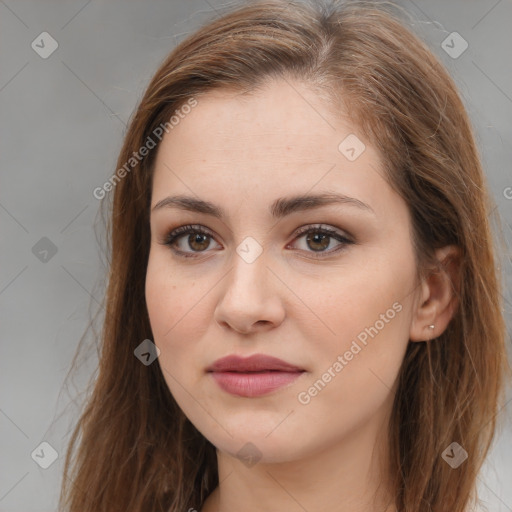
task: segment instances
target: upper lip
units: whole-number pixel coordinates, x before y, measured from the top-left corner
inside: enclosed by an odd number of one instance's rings
[[[299,372],[304,370],[287,362],[269,355],[260,354],[256,354],[246,358],[235,355],[230,355],[217,360],[207,368],[207,372],[224,372],[228,371],[239,372],[253,372],[269,370],[289,372]]]

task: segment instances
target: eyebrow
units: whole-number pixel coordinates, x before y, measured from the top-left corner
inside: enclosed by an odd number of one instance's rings
[[[345,195],[336,193],[323,193],[312,195],[298,195],[286,198],[279,198],[273,202],[269,209],[270,213],[274,218],[278,219],[296,212],[300,212],[317,208],[327,205],[340,204],[353,206],[365,211],[375,214],[374,210],[367,204],[355,198],[349,197]],[[184,210],[206,214],[221,219],[226,218],[226,213],[223,208],[212,203],[195,197],[183,195],[177,195],[173,196],[169,196],[156,203],[151,212],[165,208],[176,208]]]

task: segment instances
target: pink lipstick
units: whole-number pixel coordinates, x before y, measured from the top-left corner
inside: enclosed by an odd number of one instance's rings
[[[206,370],[223,390],[234,395],[245,397],[256,397],[264,395],[289,384],[302,375],[305,370],[277,358],[261,354],[256,354],[247,358],[234,355],[227,356],[216,361]]]

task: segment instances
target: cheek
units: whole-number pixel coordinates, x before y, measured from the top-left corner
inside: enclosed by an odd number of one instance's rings
[[[189,273],[179,270],[170,262],[167,254],[160,252],[158,249],[150,254],[146,276],[145,289],[146,301],[150,323],[155,345],[160,349],[160,355],[158,359],[166,380],[172,393],[178,392],[176,381],[189,384],[201,375],[202,366],[198,364],[201,354],[197,353],[198,349],[196,341],[202,338],[211,315],[206,297],[208,283],[201,279],[197,279]]]
[[[339,270],[328,279],[302,288],[301,293],[308,296],[305,301],[314,313],[303,319],[300,329],[309,344],[308,350],[314,351],[315,370],[307,384],[313,386],[309,395],[319,408],[331,408],[333,403],[341,404],[345,414],[350,411],[353,417],[369,412],[385,400],[399,372],[408,343],[409,337],[411,291],[414,273],[414,266],[412,260],[390,256],[379,259],[373,256],[371,265],[361,259],[359,265],[347,266],[347,271]],[[324,335],[320,335],[319,324]],[[306,386],[301,391],[308,391]]]
[[[168,263],[165,259],[150,252],[146,276],[145,289],[146,303],[153,337],[153,341],[160,351],[158,362],[164,378],[171,393],[178,402],[184,400],[180,395],[179,383],[186,377],[182,370],[187,366],[186,362],[191,345],[186,343],[189,334],[182,329],[190,327],[190,322],[186,322],[188,309],[190,310],[189,299],[186,294],[182,293],[180,283],[176,281]],[[189,287],[194,287],[191,283]]]
[[[396,339],[408,331],[404,312],[410,299],[410,293],[413,276],[413,269],[409,262],[403,262],[399,265],[383,258],[379,261],[375,256],[370,263],[362,260],[336,269],[330,274],[319,279],[294,280],[294,291],[301,300],[297,305],[304,314],[292,318],[301,324],[301,330],[312,345],[316,345],[315,340],[321,341],[319,348],[324,347],[326,352],[333,354],[349,348],[351,340],[359,336],[362,342],[370,336],[366,330],[375,325],[379,339]],[[384,342],[379,343],[382,352]],[[371,333],[376,334],[373,328]]]
[[[341,307],[337,308],[338,314],[331,317],[330,322],[337,335],[323,340],[314,349],[315,368],[311,376],[296,393],[297,410],[301,423],[314,425],[318,423],[318,417],[327,419],[321,428],[323,438],[333,442],[341,436],[362,428],[373,417],[391,407],[396,379],[400,369],[408,342],[407,313],[403,304],[393,300],[395,296],[388,290],[386,294],[372,293],[362,290],[354,291],[351,301],[344,301]],[[314,333],[310,332],[309,339],[314,340]],[[384,320],[379,316],[382,312]]]
[[[154,337],[161,342],[171,339],[176,339],[175,332],[191,326],[190,318],[196,314],[196,310],[201,308],[198,299],[195,280],[183,277],[176,271],[174,266],[170,264],[168,255],[162,254],[158,250],[150,252],[146,275],[145,290],[147,308]]]
[[[207,292],[201,289],[202,279],[196,283],[193,277],[183,272],[174,271],[175,266],[171,265],[166,255],[150,253],[146,277],[145,290],[148,312],[155,345],[159,348],[160,354],[157,360],[168,388],[177,404],[191,422],[207,437],[214,426],[209,423],[211,416],[205,413],[208,401],[201,390],[200,384],[203,377],[204,366],[201,362],[201,354],[195,341],[201,338],[209,314],[204,310],[208,301],[199,299]]]
[[[166,380],[171,389],[173,379],[169,380],[170,375],[175,375],[176,369],[180,367],[175,362],[181,359],[186,352],[184,340],[187,340],[187,333],[181,330],[190,323],[182,321],[187,318],[186,313],[190,308],[186,294],[180,293],[181,289],[166,264],[159,260],[163,259],[150,253],[146,275],[145,290],[147,308],[153,337],[153,341],[160,351],[158,360]],[[180,300],[177,300],[177,295],[180,295]]]

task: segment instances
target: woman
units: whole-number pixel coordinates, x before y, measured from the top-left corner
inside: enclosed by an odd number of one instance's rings
[[[253,1],[209,23],[183,41],[157,70],[131,122],[118,161],[118,171],[98,194],[113,198],[111,217],[111,263],[98,379],[68,448],[60,507],[71,512],[126,511],[334,510],[343,512],[470,511],[476,503],[476,477],[493,439],[507,365],[500,288],[487,212],[492,208],[469,119],[451,78],[430,51],[385,7],[359,2],[322,4]]]

